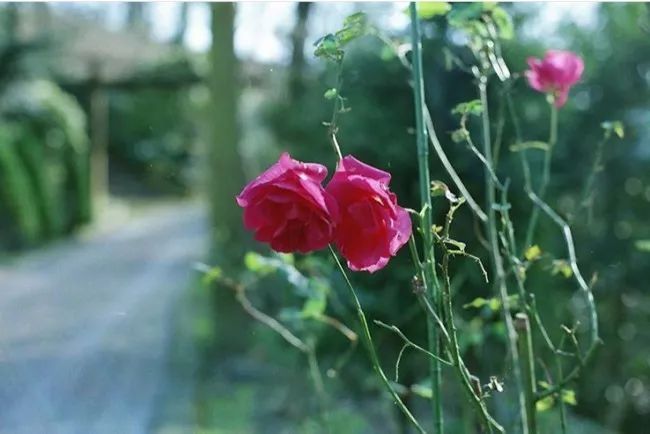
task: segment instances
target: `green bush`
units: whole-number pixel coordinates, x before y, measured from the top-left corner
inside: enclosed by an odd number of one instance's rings
[[[17,234],[2,238],[14,240],[9,244],[28,245],[66,233],[90,219],[90,206],[88,164],[89,147],[84,113],[74,99],[54,84],[46,81],[31,81],[14,84],[0,101],[0,113],[4,126],[2,158],[4,181],[1,198],[9,204],[7,215],[2,217],[3,226],[17,230]]]

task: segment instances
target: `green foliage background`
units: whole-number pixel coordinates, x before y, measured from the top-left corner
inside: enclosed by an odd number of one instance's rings
[[[650,413],[650,358],[641,348],[649,348],[650,340],[646,333],[650,300],[646,276],[649,254],[636,247],[636,241],[650,237],[647,219],[650,212],[650,149],[647,143],[650,133],[650,40],[648,10],[645,4],[600,4],[594,31],[569,24],[559,30],[563,47],[549,46],[547,41],[518,37],[505,42],[505,58],[513,72],[522,74],[529,56],[541,57],[547,48],[567,48],[585,58],[585,75],[560,113],[559,139],[554,158],[548,201],[571,220],[576,236],[580,263],[587,276],[597,275],[595,289],[605,345],[577,389],[577,413],[634,434]],[[340,117],[338,137],[344,154],[352,154],[372,165],[391,171],[391,185],[402,205],[417,208],[417,172],[413,123],[413,103],[407,73],[397,59],[387,56],[379,40],[366,36],[346,48],[341,92],[351,110]],[[452,66],[443,51],[447,47],[462,60],[469,61],[469,54],[462,49],[462,37],[438,18],[426,22],[424,47],[426,94],[439,137],[452,162],[475,198],[482,198],[483,167],[463,145],[453,143],[449,134],[458,128],[458,117],[449,113],[459,103],[478,98],[470,75]],[[333,172],[335,161],[323,123],[331,117],[331,102],[322,96],[334,83],[335,69],[316,64],[305,77],[305,93],[291,98],[281,91],[266,108],[267,122],[279,141],[297,159],[325,163]],[[408,285],[410,264],[404,252],[385,270],[374,275],[354,274],[354,279],[363,290],[364,301],[370,317],[381,319],[391,314],[391,321],[409,330],[409,335],[423,342],[423,318],[412,309],[413,302]],[[553,324],[568,323],[574,315],[583,320],[584,309],[571,281],[550,273],[548,262],[541,261],[529,271],[530,286],[537,297],[543,317]],[[472,319],[474,312],[462,312],[461,328],[472,370],[488,375],[498,364],[503,326],[487,305]],[[549,115],[544,96],[529,89],[522,77],[513,90],[524,140],[547,140]],[[510,176],[514,221],[527,219],[532,205],[523,195],[523,182],[519,164],[509,147],[516,143],[511,123],[506,121],[499,157],[499,172]],[[604,150],[604,170],[597,175],[592,219],[580,205],[586,179],[592,168],[595,148],[603,133],[600,124],[607,120],[621,120],[625,125],[625,139],[608,141]],[[463,304],[490,293],[471,263],[458,262],[454,271],[458,304]],[[543,253],[552,252],[560,259],[566,255],[560,233],[553,224],[543,219],[538,240]],[[456,237],[464,242],[476,238],[471,230],[475,222],[466,208],[455,221]],[[381,336],[381,351],[388,367],[399,350],[399,341]],[[514,15],[516,34],[521,34],[536,18],[520,12],[518,6],[507,6]],[[504,109],[502,98],[493,85],[490,103],[496,131],[499,112]],[[432,177],[452,185],[435,156],[431,156]],[[423,360],[407,359],[404,372],[425,372]],[[542,152],[529,151],[536,175],[540,176]],[[487,259],[479,242],[469,243],[468,250]],[[477,125],[469,124],[477,142],[481,142]],[[440,221],[445,207],[438,206],[436,221]],[[357,370],[345,381],[358,382]],[[322,339],[328,349],[333,339]],[[421,380],[407,377],[404,382]],[[559,327],[553,329],[558,339]]]

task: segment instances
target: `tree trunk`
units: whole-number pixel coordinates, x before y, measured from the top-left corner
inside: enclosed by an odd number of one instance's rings
[[[234,28],[235,8],[233,3],[211,3],[212,27],[212,45],[210,53],[211,70],[209,80],[212,107],[207,121],[211,131],[208,174],[207,178],[211,209],[211,222],[215,262],[232,272],[240,267],[243,261],[245,235],[243,230],[241,212],[235,201],[235,196],[241,191],[245,182],[241,158],[238,151],[239,130],[238,125],[238,64],[234,50]],[[232,353],[244,351],[247,346],[250,319],[244,313],[229,289],[217,287],[213,299],[215,304],[217,335],[216,347],[222,353]]]
[[[176,45],[181,45],[183,44],[188,25],[189,11],[191,4],[188,2],[182,2],[176,30],[172,43]]]
[[[238,149],[239,132],[238,123],[238,64],[234,51],[233,39],[234,29],[234,5],[230,3],[213,3],[211,7],[213,40],[210,56],[212,70],[209,79],[212,104],[212,113],[208,121],[212,128],[210,160],[210,171],[207,176],[211,195],[213,234],[216,242],[225,259],[241,259],[243,234],[241,216],[241,211],[235,201],[235,196],[241,191],[245,182],[240,155]]]
[[[290,99],[296,99],[304,90],[304,76],[305,62],[304,49],[307,32],[307,23],[312,4],[309,2],[299,2],[296,6],[296,22],[291,36],[292,46],[292,54],[290,66],[289,89],[289,93]]]

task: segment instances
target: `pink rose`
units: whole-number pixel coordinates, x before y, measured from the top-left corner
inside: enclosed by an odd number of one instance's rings
[[[297,252],[305,253],[324,248],[331,242],[338,217],[338,208],[336,202],[323,188],[321,184],[327,174],[327,169],[320,164],[304,163],[294,160],[287,153],[283,153],[278,161],[246,186],[236,199],[238,204],[244,209],[243,220],[246,228],[255,232],[255,239],[269,244],[273,250],[286,253]]]
[[[335,244],[347,261],[349,268],[353,270],[374,272],[384,267],[388,262],[408,240],[411,234],[411,221],[407,211],[397,205],[395,194],[389,191],[390,174],[365,164],[351,156],[347,156],[339,162],[336,172],[325,190],[336,199],[341,215],[341,221],[337,227],[334,239]]]
[[[530,69],[525,72],[529,85],[534,89],[538,91],[552,94],[554,97],[554,103],[557,108],[562,107],[566,102],[570,88],[579,81],[584,69],[583,61],[577,54],[567,51],[549,50],[545,55],[543,60],[531,57],[527,61]]]

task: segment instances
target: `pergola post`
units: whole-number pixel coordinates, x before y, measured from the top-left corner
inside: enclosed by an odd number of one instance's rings
[[[107,203],[109,194],[108,187],[108,149],[109,115],[108,95],[102,85],[100,75],[100,68],[101,64],[97,61],[93,61],[90,65],[91,77],[89,84],[90,139],[91,143],[90,158],[90,180],[93,215],[97,215],[97,211],[100,211]]]

